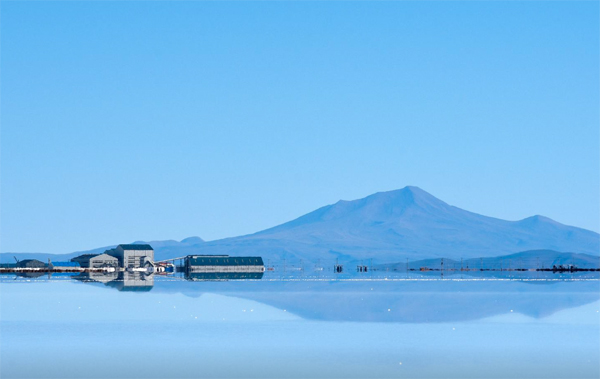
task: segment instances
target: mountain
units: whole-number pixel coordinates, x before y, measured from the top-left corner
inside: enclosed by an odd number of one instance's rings
[[[203,253],[221,253],[237,255],[253,252],[272,258],[303,259],[313,261],[317,259],[363,260],[372,258],[374,262],[388,263],[408,258],[412,260],[439,257],[460,259],[499,256],[528,250],[543,249],[600,255],[600,235],[591,231],[564,225],[543,216],[534,216],[518,221],[508,221],[479,215],[450,205],[417,187],[408,186],[400,190],[379,193],[353,201],[342,201],[323,207],[287,223],[251,235],[204,243]]]
[[[517,253],[522,251],[543,249],[561,252],[583,253],[598,256],[600,252],[600,234],[591,231],[561,224],[543,216],[534,216],[518,221],[508,221],[480,215],[450,205],[417,187],[409,186],[399,190],[377,193],[361,199],[350,201],[340,201],[334,204],[325,206],[294,220],[254,234],[206,242],[197,237],[186,239],[180,242],[170,241],[149,242],[156,250],[156,260],[194,254],[260,255],[266,260],[311,261],[350,261],[371,260],[375,264],[444,257],[450,259],[490,257]]]

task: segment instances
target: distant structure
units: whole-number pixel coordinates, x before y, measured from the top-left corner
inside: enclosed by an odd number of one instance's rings
[[[119,244],[116,248],[105,251],[105,253],[118,259],[120,267],[127,268],[141,268],[153,266],[154,256],[154,250],[149,244]]]
[[[71,259],[71,262],[77,263],[83,268],[107,268],[112,267],[116,268],[119,267],[119,260],[115,257],[105,253],[101,254],[87,254],[81,255]]]

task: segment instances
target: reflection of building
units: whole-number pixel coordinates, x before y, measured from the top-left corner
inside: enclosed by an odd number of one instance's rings
[[[118,279],[118,273],[114,271],[110,272],[102,271],[100,272],[90,272],[82,273],[76,276],[73,276],[73,278],[84,282],[94,282],[107,283]]]
[[[140,272],[120,272],[117,280],[112,281],[106,284],[121,291],[145,292],[149,291],[153,288],[154,284],[154,278],[152,274],[148,275]]]
[[[212,273],[204,272],[194,272],[196,273],[189,272],[185,272],[185,279],[192,281],[213,281],[236,280],[259,280],[263,278],[264,272],[248,272],[244,273],[234,272],[210,272]]]
[[[116,272],[86,272],[73,277],[75,279],[85,282],[98,282],[103,283],[107,286],[114,288],[120,291],[127,291],[146,292],[151,290],[154,285],[154,279],[152,274],[147,275],[139,272]]]
[[[115,267],[119,267],[119,260],[115,257],[104,253],[99,255],[95,254],[85,254],[71,259],[71,262],[75,262],[79,264],[82,268],[94,268]]]
[[[31,278],[35,278],[40,277],[44,275],[46,275],[46,273],[42,271],[28,271],[26,272],[15,272],[16,276],[20,277]]]
[[[120,244],[116,248],[108,250],[105,253],[118,259],[120,266],[126,268],[138,268],[151,266],[154,259],[154,252],[151,246],[147,244]]]

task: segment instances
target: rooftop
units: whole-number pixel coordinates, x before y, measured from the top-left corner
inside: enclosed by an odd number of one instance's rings
[[[124,250],[153,250],[153,248],[148,244],[122,244],[118,245],[120,247]]]

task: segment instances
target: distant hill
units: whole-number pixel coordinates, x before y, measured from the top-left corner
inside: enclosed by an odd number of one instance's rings
[[[432,258],[465,259],[505,255],[531,250],[551,250],[555,252],[571,252],[578,254],[600,255],[600,234],[591,231],[561,224],[543,216],[534,216],[518,221],[508,221],[476,214],[450,205],[417,187],[410,186],[399,190],[377,193],[361,199],[350,201],[341,201],[318,209],[294,220],[254,234],[206,242],[196,237],[179,242],[175,241],[149,242],[156,249],[156,258],[161,259],[193,254],[259,255],[268,260],[280,260],[331,261],[337,259],[344,261],[372,260],[373,264]]]
[[[171,240],[159,241],[136,241],[130,242],[135,244],[148,243],[154,248],[157,259],[161,257],[177,257],[196,253],[198,249],[197,246],[205,242],[199,237],[189,237],[180,241]],[[14,263],[14,256],[18,259],[23,259],[27,258],[36,259],[46,262],[49,257],[53,261],[67,261],[76,256],[84,254],[100,254],[109,249],[115,248],[117,244],[84,251],[80,251],[64,254],[30,253],[4,253],[0,254],[0,263]]]
[[[559,252],[551,250],[531,250],[513,254],[495,257],[463,259],[463,261],[454,259],[444,258],[444,268],[451,269],[466,268],[506,269],[509,268],[551,268],[555,265],[574,265],[579,268],[600,268],[600,256],[563,252]],[[441,258],[435,258],[415,261],[393,263],[377,265],[375,269],[386,269],[398,271],[406,271],[407,268],[416,270],[422,267],[426,267],[432,269],[437,269],[441,268]]]

